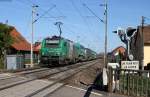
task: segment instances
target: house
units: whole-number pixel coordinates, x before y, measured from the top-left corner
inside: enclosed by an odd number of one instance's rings
[[[30,58],[31,44],[17,31],[15,27],[13,27],[12,32],[11,30],[10,34],[13,38],[13,43],[7,52],[8,55],[13,54],[19,54],[23,55],[25,60],[25,64],[31,65],[30,64]],[[35,48],[33,48],[33,55],[34,63],[37,63],[38,50]]]
[[[140,68],[142,68],[148,64],[150,63],[150,25],[147,25],[142,27],[140,26],[137,27],[137,31],[135,35],[131,40],[130,47],[131,53],[133,54],[134,58],[134,60],[139,60],[140,66]]]

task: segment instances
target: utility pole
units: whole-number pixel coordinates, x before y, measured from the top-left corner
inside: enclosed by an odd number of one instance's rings
[[[104,63],[105,67],[103,69],[103,84],[104,86],[108,85],[108,81],[107,68],[107,0],[105,0],[104,6],[105,8],[105,14],[104,12],[105,18],[104,22],[105,26],[105,46],[104,59]]]
[[[105,0],[105,14],[104,12],[105,18],[105,23],[104,21],[105,25],[105,45],[104,58],[104,64],[107,69],[107,9],[108,11],[107,6],[107,0]]]
[[[103,80],[103,84],[104,86],[108,85],[108,81],[107,70],[107,0],[105,0],[104,6],[105,8],[105,14],[104,12],[105,18],[104,22],[105,26],[105,43],[104,50],[105,48],[104,55],[104,62],[103,75],[102,74]]]
[[[141,25],[141,31],[142,43],[142,51],[141,49],[142,53],[141,51],[142,55],[141,53],[142,57],[141,63],[142,65],[142,70],[144,70],[144,61],[143,63],[144,55],[144,38],[143,31],[144,23],[145,19],[144,21],[145,17],[144,16],[140,17],[142,18]]]
[[[32,8],[32,26],[31,39],[31,50],[30,63],[32,67],[33,65],[33,47],[34,39],[33,41],[34,35],[33,37],[34,33],[34,20],[35,12],[35,8],[39,7],[37,5],[33,5]]]

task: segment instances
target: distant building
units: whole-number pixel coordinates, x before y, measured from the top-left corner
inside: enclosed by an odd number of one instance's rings
[[[121,54],[125,55],[125,51],[126,49],[122,46],[120,46],[116,48],[111,52],[114,56],[115,54],[120,52]]]
[[[142,68],[142,63],[143,63],[145,67],[149,62],[150,64],[150,25],[148,25],[143,27],[139,26],[137,27],[137,31],[136,35],[132,38],[130,46],[131,46],[131,53],[133,54],[134,58],[134,60],[139,60],[140,62],[140,68]]]
[[[34,47],[37,52],[38,54],[41,48],[41,42],[35,42]]]
[[[126,49],[122,46],[120,46],[116,48],[109,53],[108,56],[110,62],[115,62],[119,63],[121,60],[125,60],[125,55]]]

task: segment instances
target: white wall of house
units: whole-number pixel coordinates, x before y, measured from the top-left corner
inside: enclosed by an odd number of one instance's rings
[[[144,46],[144,66],[146,66],[149,62],[150,64],[150,46]]]

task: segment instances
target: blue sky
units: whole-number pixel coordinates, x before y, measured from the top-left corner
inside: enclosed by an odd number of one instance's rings
[[[76,42],[78,41],[86,47],[88,47],[98,52],[103,52],[104,50],[104,24],[99,21],[87,8],[83,6],[83,2],[85,4],[98,16],[103,19],[104,17],[104,7],[99,6],[99,5],[104,3],[104,0],[0,0],[0,22],[6,23],[4,22],[8,19],[8,24],[11,25],[15,26],[18,31],[29,41],[31,40],[31,7],[33,2],[39,6],[36,11],[39,15],[40,16],[41,15],[47,10],[53,6],[56,5],[52,10],[48,12],[45,16],[37,21],[34,25],[34,41],[40,40],[39,41],[48,36],[57,35],[59,35],[57,27],[53,24],[58,21],[59,21],[63,22],[62,29],[63,33],[62,34],[63,37],[67,38]],[[135,27],[140,24],[141,20],[141,16],[143,16],[150,17],[149,8],[150,10],[150,0],[108,0],[108,51],[110,51],[120,45],[124,45],[116,34],[112,33],[112,31],[117,29],[119,27],[125,28],[129,26]],[[146,20],[148,24],[150,21]],[[34,17],[38,19],[38,16]]]

